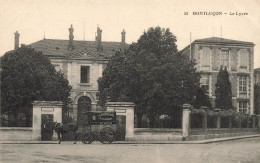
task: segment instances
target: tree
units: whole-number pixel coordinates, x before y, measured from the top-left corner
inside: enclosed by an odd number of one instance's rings
[[[204,90],[201,88],[199,88],[197,93],[196,95],[196,99],[194,103],[193,104],[194,107],[196,108],[200,108],[201,106],[205,106],[209,108],[210,109],[212,109],[212,105],[210,101],[209,96],[205,94]]]
[[[63,101],[65,109],[68,103],[68,98],[70,94],[71,87],[61,72],[56,72],[53,66],[48,58],[39,52],[35,52],[34,49],[30,48],[26,46],[22,46],[22,47],[16,50],[6,53],[1,59],[1,109],[2,113],[7,111],[9,115],[14,115],[16,120],[14,125],[17,126],[17,119],[18,113],[24,113],[26,116],[26,126],[30,126],[31,117],[32,111],[32,101],[38,100],[53,101]]]
[[[157,117],[161,114],[167,113],[177,107],[179,107],[184,103],[190,103],[196,93],[199,86],[199,75],[194,67],[195,63],[193,61],[189,61],[189,58],[178,53],[176,42],[176,37],[167,29],[157,27],[155,28],[151,28],[141,36],[137,42],[130,45],[130,46],[125,52],[117,52],[115,56],[112,57],[103,73],[103,77],[98,80],[99,86],[99,90],[100,104],[103,105],[108,98],[112,101],[131,101],[136,104],[136,108],[138,120],[138,124],[140,125],[141,116],[144,111],[149,116],[151,128],[155,126],[156,117]]]
[[[218,74],[217,78],[216,89],[215,94],[216,92],[216,99],[215,104],[216,102],[216,108],[224,109],[226,110],[231,109],[233,108],[232,103],[232,97],[231,84],[229,78],[229,74],[226,67],[225,67],[223,71],[222,65],[221,67]]]

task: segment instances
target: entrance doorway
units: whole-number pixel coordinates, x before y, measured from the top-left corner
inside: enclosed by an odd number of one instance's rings
[[[41,140],[44,141],[50,141],[52,140],[53,132],[53,127],[52,129],[53,121],[53,114],[42,114],[41,117]]]
[[[84,126],[87,125],[83,123],[88,121],[87,120],[83,118],[87,118],[87,116],[83,116],[85,115],[82,113],[89,111],[91,111],[91,100],[90,98],[86,96],[83,96],[79,98],[78,103],[77,121],[79,128],[80,126]]]

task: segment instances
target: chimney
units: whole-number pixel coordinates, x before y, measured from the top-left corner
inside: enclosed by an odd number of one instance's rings
[[[121,38],[121,43],[124,44],[125,44],[125,35],[126,33],[124,29],[123,30],[121,33],[122,37]]]
[[[101,38],[102,32],[102,31],[98,26],[97,28],[97,35],[96,39],[97,43],[97,51],[103,51],[103,47],[101,45],[102,40],[101,42],[101,40],[102,36]]]
[[[72,24],[71,27],[69,29],[69,44],[68,48],[69,50],[73,50],[74,48],[73,44],[74,34],[73,36],[74,29]]]
[[[14,34],[15,34],[15,42],[14,49],[18,49],[19,47],[19,37],[20,35],[17,30]]]

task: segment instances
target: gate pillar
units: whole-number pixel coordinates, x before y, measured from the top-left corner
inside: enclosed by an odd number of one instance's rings
[[[126,129],[125,140],[132,140],[132,139],[134,136],[134,103],[130,102],[110,102],[106,103],[106,110],[109,111],[115,111],[117,116],[118,115],[126,116]]]
[[[59,101],[34,101],[33,104],[33,123],[32,140],[38,141],[41,140],[42,122],[42,115],[52,115],[53,117],[53,122],[61,123],[62,121],[62,107],[63,103]],[[57,140],[57,135],[58,134],[54,133],[53,134],[52,140]]]
[[[183,104],[182,109],[183,107],[183,111],[182,124],[182,134],[183,140],[189,140],[190,130],[190,121],[191,105],[189,104]]]

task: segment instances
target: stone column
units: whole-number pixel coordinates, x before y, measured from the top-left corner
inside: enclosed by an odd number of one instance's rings
[[[128,107],[126,111],[126,134],[125,139],[127,140],[131,140],[134,136],[134,107]]]
[[[121,115],[126,116],[126,129],[125,140],[133,140],[134,136],[134,103],[130,102],[109,102],[107,103],[106,104],[106,110],[109,111],[116,111],[117,116],[118,115]]]
[[[189,104],[183,104],[182,109],[183,107],[183,111],[182,124],[182,134],[183,140],[188,140],[189,138],[190,122],[190,121],[191,105]]]

